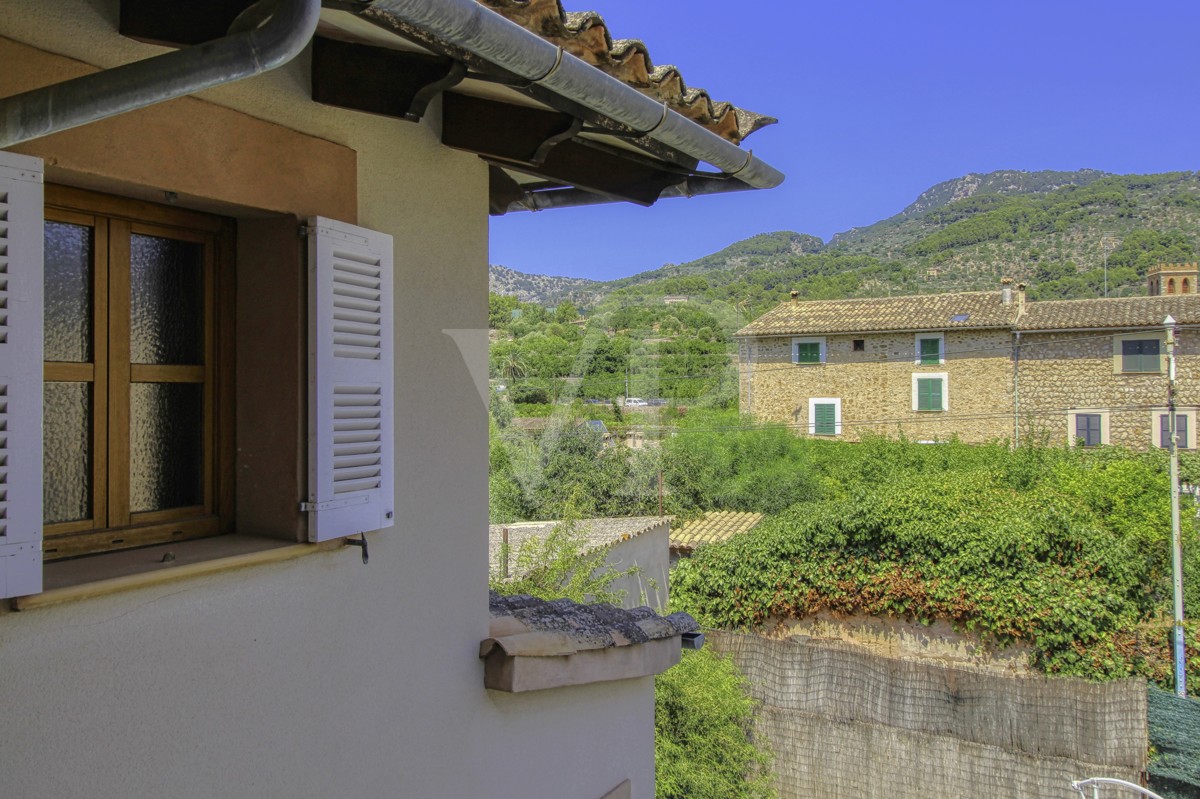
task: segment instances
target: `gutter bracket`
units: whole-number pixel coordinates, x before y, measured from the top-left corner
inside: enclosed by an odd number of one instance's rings
[[[459,61],[453,61],[449,68],[444,76],[423,86],[414,96],[404,116],[407,121],[419,122],[426,113],[429,103],[436,97],[446,90],[460,83],[467,75],[467,66]]]
[[[574,138],[581,130],[583,126],[583,120],[573,116],[571,121],[562,131],[547,138],[541,142],[529,160],[530,165],[539,166],[543,164],[553,148],[560,143]]]

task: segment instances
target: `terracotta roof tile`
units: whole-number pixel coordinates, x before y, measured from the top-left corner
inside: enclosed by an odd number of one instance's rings
[[[491,619],[489,638],[481,642],[480,656],[484,657],[497,647],[510,656],[552,657],[572,654],[588,650],[628,646],[671,637],[698,630],[697,622],[685,612],[661,616],[647,606],[628,610],[605,604],[579,604],[567,599],[548,601],[525,595],[503,596],[490,591],[489,604]]]
[[[765,314],[738,331],[737,336],[797,335],[829,333],[872,332],[995,328],[1009,327],[1015,320],[1017,302],[1005,306],[999,291],[899,296],[895,297],[786,302]]]
[[[774,118],[738,108],[727,102],[714,102],[705,90],[687,87],[675,66],[654,66],[645,43],[636,39],[613,39],[603,18],[596,12],[566,12],[559,0],[478,0],[483,4],[573,55],[655,99],[665,102],[674,110],[705,128],[737,144],[759,128],[778,122]]]
[[[1200,295],[1190,294],[1143,297],[1106,298],[1079,300],[1049,301],[1028,303],[1016,326],[1018,330],[1160,327],[1164,318],[1171,314],[1179,324],[1200,324]]]
[[[761,513],[723,511],[706,513],[701,517],[689,522],[677,529],[673,529],[670,534],[670,547],[675,550],[689,552],[699,545],[727,540],[735,535],[748,531],[756,526],[764,518]]]

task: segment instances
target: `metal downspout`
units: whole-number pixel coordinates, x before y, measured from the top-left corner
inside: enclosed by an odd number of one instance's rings
[[[433,35],[664,144],[721,170],[752,188],[770,188],[781,184],[784,174],[744,150],[638,91],[472,0],[366,0],[362,10],[393,17]]]
[[[230,35],[214,41],[160,55],[5,98],[0,98],[0,149],[262,73],[286,64],[303,50],[315,32],[320,12],[321,0],[262,0],[245,11],[231,26]]]
[[[1013,361],[1014,415],[1014,447],[1019,447],[1020,443],[1019,424],[1020,405],[1019,402],[1019,367],[1020,357],[1021,335],[1021,331],[1016,331],[1013,352]]]

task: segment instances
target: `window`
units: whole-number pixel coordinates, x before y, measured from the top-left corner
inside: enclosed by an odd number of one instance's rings
[[[914,374],[912,378],[913,383],[912,390],[914,411],[943,411],[948,409],[947,384],[947,376],[944,372],[937,374]]]
[[[1067,415],[1067,437],[1071,446],[1095,447],[1109,444],[1109,411],[1105,409],[1090,408],[1070,410]]]
[[[1194,408],[1181,409],[1177,407],[1175,416],[1176,420],[1176,428],[1177,444],[1180,449],[1191,449],[1195,447],[1192,431],[1195,427],[1197,414]],[[1153,445],[1168,449],[1170,441],[1170,415],[1166,408],[1159,407],[1152,411],[1152,417]]]
[[[796,338],[792,340],[792,362],[798,364],[825,364],[826,353],[825,338],[820,338]]]
[[[1161,341],[1157,338],[1126,338],[1118,340],[1120,351],[1120,358],[1119,371],[1126,373],[1158,373],[1162,371],[1161,364]]]
[[[46,190],[44,234],[43,533],[47,559],[213,535],[222,530],[219,485],[216,463],[219,442],[230,435],[229,420],[217,418],[218,392],[232,390],[218,372],[230,362],[230,353],[219,349],[218,283],[227,290],[231,265],[223,245],[233,231],[230,221],[216,217],[50,186]]]
[[[915,338],[915,362],[922,365],[939,365],[944,362],[944,335],[940,334],[918,334]]]
[[[837,398],[811,398],[809,402],[809,412],[808,431],[810,435],[831,436],[840,435],[842,426],[841,411],[841,400]]]
[[[1075,414],[1075,441],[1080,445],[1087,447],[1095,447],[1102,444],[1102,418],[1100,414],[1088,413]]]
[[[852,348],[854,352],[865,352],[865,339],[854,339],[852,342]]]
[[[394,526],[392,240],[388,235],[318,217],[306,221],[307,270],[294,219],[247,219],[241,232],[260,252],[251,275],[266,292],[248,299],[242,323],[253,331],[291,331],[279,341],[244,334],[235,346],[251,361],[285,364],[283,387],[268,380],[248,380],[236,401],[233,389],[233,222],[220,217],[44,184],[42,160],[0,151],[0,370],[0,505],[0,598],[40,593],[43,560],[208,536],[232,527],[235,411],[249,415],[245,439],[267,426],[265,459],[273,465],[280,448],[274,431],[290,437],[291,461],[275,471],[247,462],[236,464],[274,486],[258,509],[254,500],[243,504],[276,526],[265,531],[292,541],[299,523],[313,542]],[[295,406],[307,386],[308,436],[280,406]],[[280,274],[293,281],[288,288],[269,281]],[[299,364],[305,341],[308,345],[307,372]],[[296,478],[295,490],[276,490],[283,483]],[[298,310],[307,292],[308,317]]]
[[[1167,285],[1167,294],[1175,294],[1175,282],[1174,278],[1169,278]]]

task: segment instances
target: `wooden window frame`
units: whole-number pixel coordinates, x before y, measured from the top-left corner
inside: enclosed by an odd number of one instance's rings
[[[44,381],[79,381],[93,384],[92,453],[92,507],[89,519],[44,525],[43,555],[49,560],[205,537],[231,531],[233,518],[234,264],[234,222],[227,218],[56,185],[45,186],[45,219],[89,226],[93,229],[93,355],[90,363],[45,362]],[[136,233],[204,244],[204,362],[203,366],[130,364],[130,241]],[[130,387],[137,382],[203,382],[203,501],[201,505],[146,512],[130,512]]]

